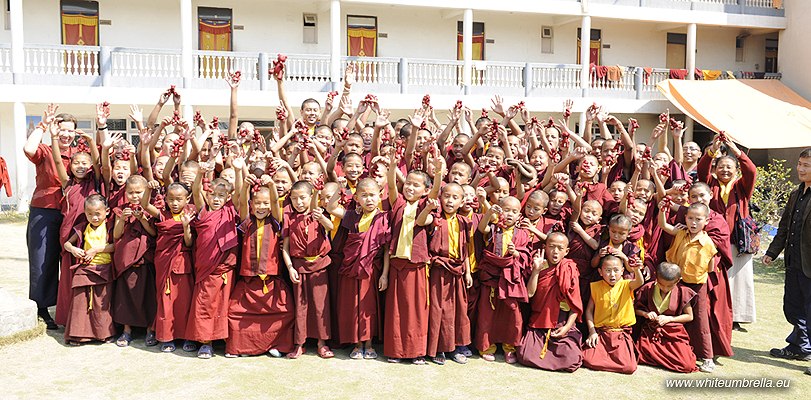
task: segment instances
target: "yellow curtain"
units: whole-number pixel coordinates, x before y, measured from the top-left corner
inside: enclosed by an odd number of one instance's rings
[[[231,21],[216,21],[200,19],[199,22],[199,50],[222,51],[231,51]]]
[[[591,40],[590,42],[589,63],[592,63],[596,65],[601,65],[601,40]],[[581,64],[580,55],[581,41],[578,37],[577,42],[577,64]]]
[[[369,27],[347,27],[347,55],[353,57],[376,57],[376,49],[377,29]]]
[[[63,13],[61,17],[62,23],[62,32],[63,44],[68,45],[81,45],[94,46],[98,45],[98,15],[68,14]]]
[[[475,33],[472,37],[472,60],[477,61],[484,60],[483,54],[484,46],[484,34],[475,35]],[[463,34],[457,34],[457,60],[463,60]]]

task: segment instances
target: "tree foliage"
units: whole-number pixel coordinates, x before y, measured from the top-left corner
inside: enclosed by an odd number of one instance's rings
[[[767,224],[776,226],[779,221],[790,194],[794,187],[791,181],[791,169],[785,166],[786,160],[771,159],[769,164],[763,167],[757,167],[757,178],[752,203],[760,211],[752,211],[753,217],[759,224]]]

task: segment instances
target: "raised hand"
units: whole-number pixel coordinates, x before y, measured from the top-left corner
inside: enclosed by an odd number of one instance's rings
[[[130,105],[130,109],[129,118],[136,122],[142,122],[143,120],[143,114],[141,109],[136,105]]]
[[[497,114],[503,117],[505,116],[505,111],[503,105],[503,100],[501,96],[499,95],[495,95],[493,99],[491,101],[492,103],[491,110]]]
[[[46,107],[42,121],[45,125],[49,125],[53,123],[55,120],[56,113],[59,107],[57,104],[51,103],[46,106]]]
[[[106,125],[107,119],[110,114],[109,103],[105,102],[98,104],[96,109],[97,115],[97,125],[100,126]]]
[[[105,139],[102,144],[102,147],[108,149],[112,147],[117,142],[122,139],[122,134],[120,133],[113,133],[115,134],[105,136]]]

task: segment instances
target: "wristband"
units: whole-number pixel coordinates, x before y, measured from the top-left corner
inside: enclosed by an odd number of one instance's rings
[[[105,130],[109,127],[105,124],[104,126],[99,126],[98,125],[97,130],[102,131],[100,130]]]

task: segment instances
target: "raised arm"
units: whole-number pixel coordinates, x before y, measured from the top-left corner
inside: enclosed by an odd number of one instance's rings
[[[661,201],[659,204],[658,224],[661,229],[665,232],[672,236],[676,236],[679,231],[676,227],[668,223],[666,217],[666,209],[669,208],[665,201]]]
[[[388,193],[390,206],[393,207],[396,202],[398,198],[397,169],[398,171],[398,158],[395,151],[390,158],[389,167],[387,173]]]
[[[25,155],[30,158],[34,157],[45,133],[49,130],[50,126],[54,123],[56,112],[60,106],[52,103],[46,107],[42,120],[35,128],[27,138],[23,148]]]
[[[61,158],[61,154],[59,146],[58,127],[58,122],[55,121],[48,126],[51,134],[51,143],[52,155],[56,171],[62,187],[64,189],[67,185],[69,177]]]

